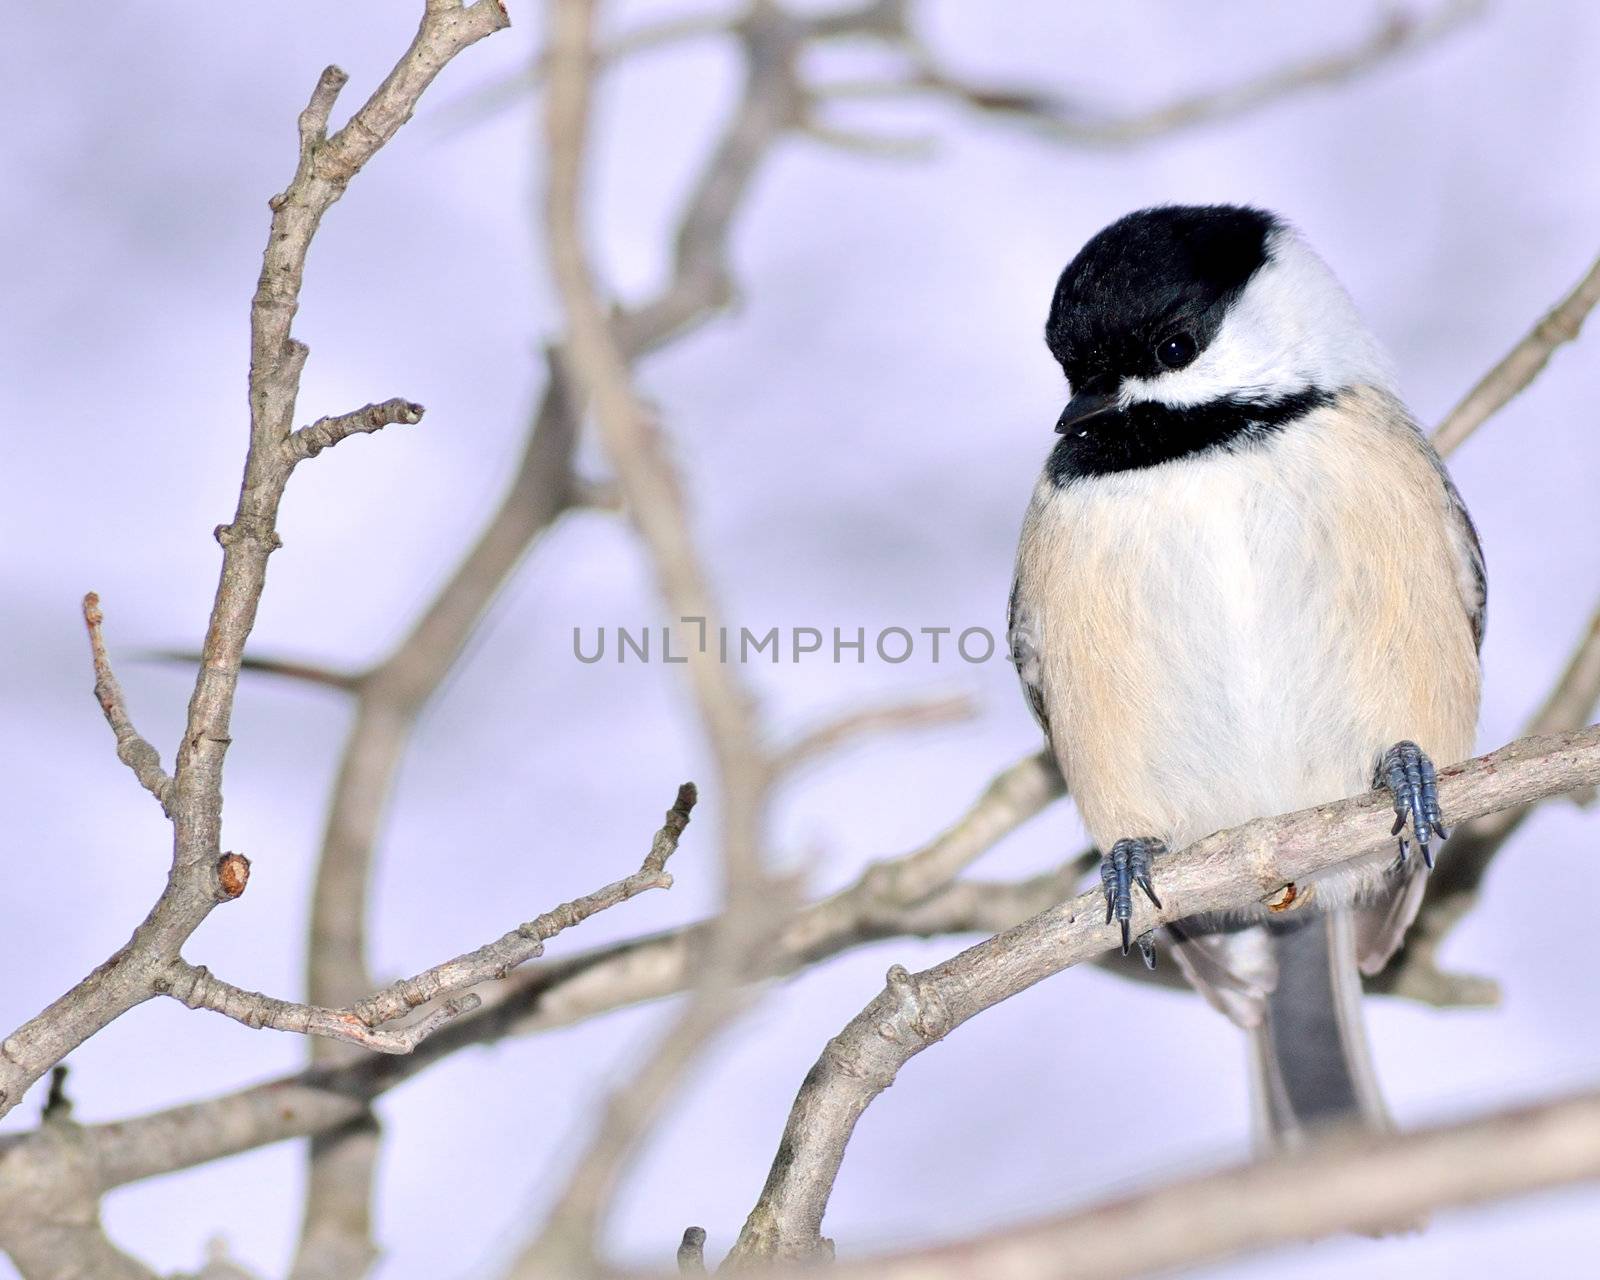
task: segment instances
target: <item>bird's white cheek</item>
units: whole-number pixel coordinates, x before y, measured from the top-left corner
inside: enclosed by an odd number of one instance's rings
[[[1140,402],[1153,402],[1176,408],[1190,407],[1229,397],[1263,398],[1291,394],[1306,389],[1306,378],[1277,361],[1275,347],[1259,339],[1265,336],[1260,329],[1225,323],[1218,335],[1190,366],[1151,378],[1125,378],[1121,395],[1125,406]]]
[[[1273,237],[1270,261],[1259,270],[1230,308],[1214,338],[1189,367],[1148,378],[1126,378],[1122,390],[1124,405],[1145,401],[1182,409],[1224,398],[1271,400],[1313,388],[1331,391],[1363,385],[1389,390],[1393,381],[1386,362],[1347,294],[1320,259],[1295,235],[1282,231]]]

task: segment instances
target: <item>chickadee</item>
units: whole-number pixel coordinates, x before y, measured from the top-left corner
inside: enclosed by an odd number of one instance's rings
[[[1095,235],[1059,277],[1044,334],[1072,389],[1023,526],[1010,605],[1010,645],[1025,691],[1102,858],[1108,920],[1120,919],[1125,954],[1135,884],[1158,906],[1159,855],[1219,829],[1385,787],[1393,792],[1400,841],[1399,855],[1341,868],[1298,890],[1305,909],[1192,918],[1167,926],[1177,963],[1194,987],[1253,1036],[1259,1119],[1270,1139],[1288,1145],[1335,1121],[1388,1125],[1369,1065],[1359,1012],[1360,974],[1381,970],[1416,914],[1441,823],[1433,766],[1470,756],[1479,706],[1486,578],[1479,540],[1455,486],[1397,394],[1387,363],[1344,289],[1302,238],[1280,218],[1255,208],[1159,207],[1130,214]],[[1139,947],[1153,965],[1150,936]]]

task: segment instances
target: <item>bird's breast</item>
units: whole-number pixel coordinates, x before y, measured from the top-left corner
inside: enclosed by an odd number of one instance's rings
[[[1413,737],[1443,763],[1469,754],[1477,710],[1477,666],[1444,523],[1442,484],[1409,428],[1329,408],[1254,445],[1060,487],[1042,483],[1029,518],[1034,530],[1018,574],[1036,613],[1045,704],[1055,749],[1086,824],[1102,846],[1124,835],[1158,835],[1176,844],[1251,818],[1335,799],[1367,789],[1376,752],[1398,738]]]

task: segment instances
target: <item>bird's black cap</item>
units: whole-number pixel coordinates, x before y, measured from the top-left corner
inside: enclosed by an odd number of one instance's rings
[[[1188,333],[1202,350],[1216,332],[1226,308],[1267,259],[1269,236],[1283,225],[1275,215],[1259,209],[1234,205],[1172,206],[1145,209],[1124,216],[1095,235],[1060,274],[1045,328],[1046,342],[1076,391],[1099,379],[1111,384],[1124,377],[1151,377],[1162,371],[1155,355],[1157,345],[1173,333]]]

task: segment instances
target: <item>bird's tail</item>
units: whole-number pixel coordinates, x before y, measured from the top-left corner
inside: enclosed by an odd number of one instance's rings
[[[1361,987],[1350,918],[1344,911],[1270,922],[1267,926],[1278,975],[1276,987],[1267,997],[1264,1020],[1252,1031],[1259,1130],[1268,1149],[1297,1147],[1322,1130],[1357,1125],[1384,1132],[1392,1127],[1376,1085],[1360,1012]]]

